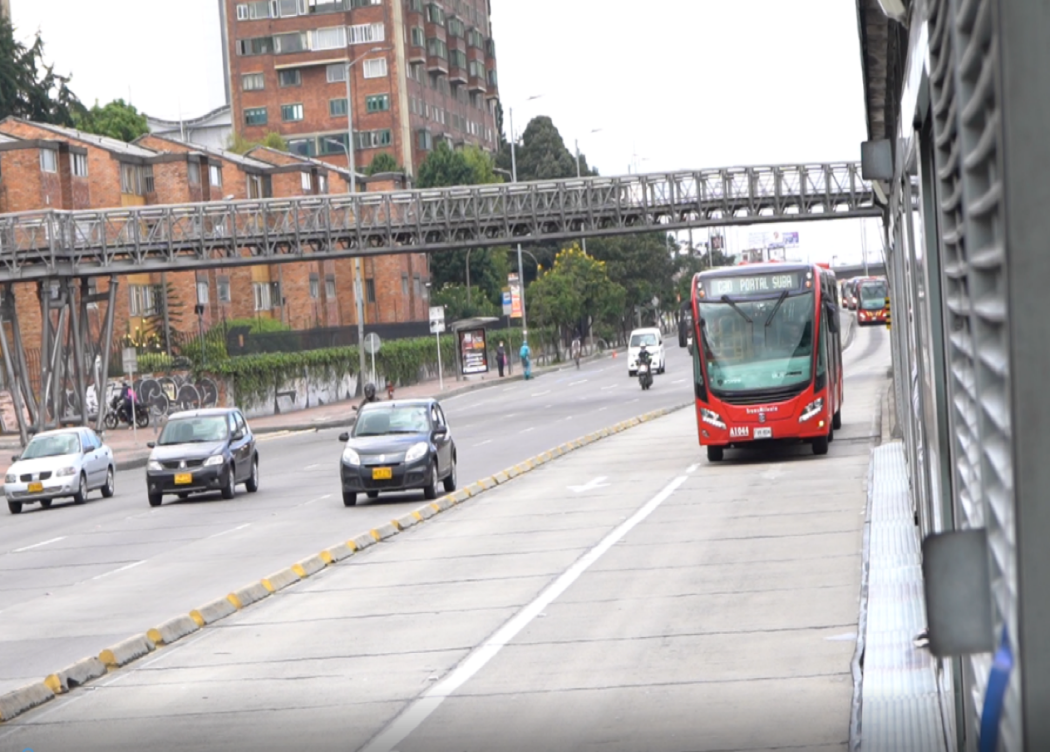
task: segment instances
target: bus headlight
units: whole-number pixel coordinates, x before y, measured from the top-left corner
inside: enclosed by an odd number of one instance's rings
[[[822,412],[824,408],[824,398],[819,398],[806,406],[799,419],[800,423],[808,421]]]
[[[704,422],[720,429],[725,430],[726,426],[720,415],[706,408],[701,408],[701,417]]]

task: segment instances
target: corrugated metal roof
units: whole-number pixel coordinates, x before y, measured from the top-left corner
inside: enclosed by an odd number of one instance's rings
[[[60,126],[29,121],[21,121],[83,143],[99,147],[116,154],[122,154],[135,157],[146,158],[156,156],[157,152],[146,148],[111,138]]]

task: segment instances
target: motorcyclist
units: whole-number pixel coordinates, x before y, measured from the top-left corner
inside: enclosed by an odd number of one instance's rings
[[[640,346],[640,350],[637,358],[638,364],[644,364],[651,367],[651,362],[652,356],[647,349],[647,345],[643,342]]]
[[[364,387],[363,391],[364,393],[364,397],[358,409],[366,404],[379,401],[376,391],[375,385],[371,383],[367,383]]]
[[[128,382],[124,380],[121,385],[120,398],[120,412],[123,419],[130,424],[133,420],[134,415],[133,410],[134,394]]]

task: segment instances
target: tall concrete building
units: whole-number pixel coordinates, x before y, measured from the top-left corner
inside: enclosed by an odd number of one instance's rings
[[[498,142],[494,110],[498,96],[495,50],[487,0],[220,0],[226,73],[234,130],[249,139],[260,139],[273,130],[283,135],[293,152],[346,166],[349,136],[347,85],[348,65],[356,167],[362,171],[379,153],[388,152],[412,175],[437,142],[444,139],[452,145],[475,144],[494,151]]]

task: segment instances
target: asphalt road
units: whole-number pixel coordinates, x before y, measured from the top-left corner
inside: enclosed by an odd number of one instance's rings
[[[885,329],[861,329],[847,355],[845,420],[827,457],[815,457],[805,445],[728,452],[723,463],[709,464],[696,445],[694,416],[686,409],[584,448],[435,518],[179,643],[0,727],[0,749],[156,750],[207,749],[211,752],[305,749],[392,752],[475,750],[612,750],[845,749],[848,743],[869,451],[876,432],[875,409],[886,382],[889,352]],[[258,568],[257,553],[238,536],[264,526],[273,541],[283,529],[304,530],[305,510],[226,534],[208,559],[205,542],[187,543],[171,560],[193,558],[216,578],[246,556]],[[505,411],[464,400],[454,429],[468,436],[477,423],[476,444],[502,432],[516,455],[524,437],[497,420]],[[241,502],[172,506],[188,530],[192,519],[182,509],[219,514]],[[594,384],[580,400],[615,382],[596,370]],[[141,575],[151,562],[100,581]],[[334,497],[296,510],[332,509]]]
[[[240,490],[234,500],[224,501],[217,495],[178,501],[171,497],[157,510],[147,507],[143,469],[118,473],[116,497],[104,501],[96,491],[84,507],[58,501],[49,511],[30,505],[20,516],[0,514],[0,694],[36,680],[129,636],[143,631],[410,511],[422,503],[422,493],[385,496],[350,509],[342,505],[337,472],[341,449],[338,430],[260,437],[261,490],[255,495]],[[669,347],[667,374],[657,376],[653,388],[643,393],[636,379],[628,378],[624,357],[602,359],[542,375],[529,382],[516,381],[459,395],[443,402],[458,450],[460,484],[467,484],[562,443],[636,415],[691,400],[691,367],[687,350]]]

